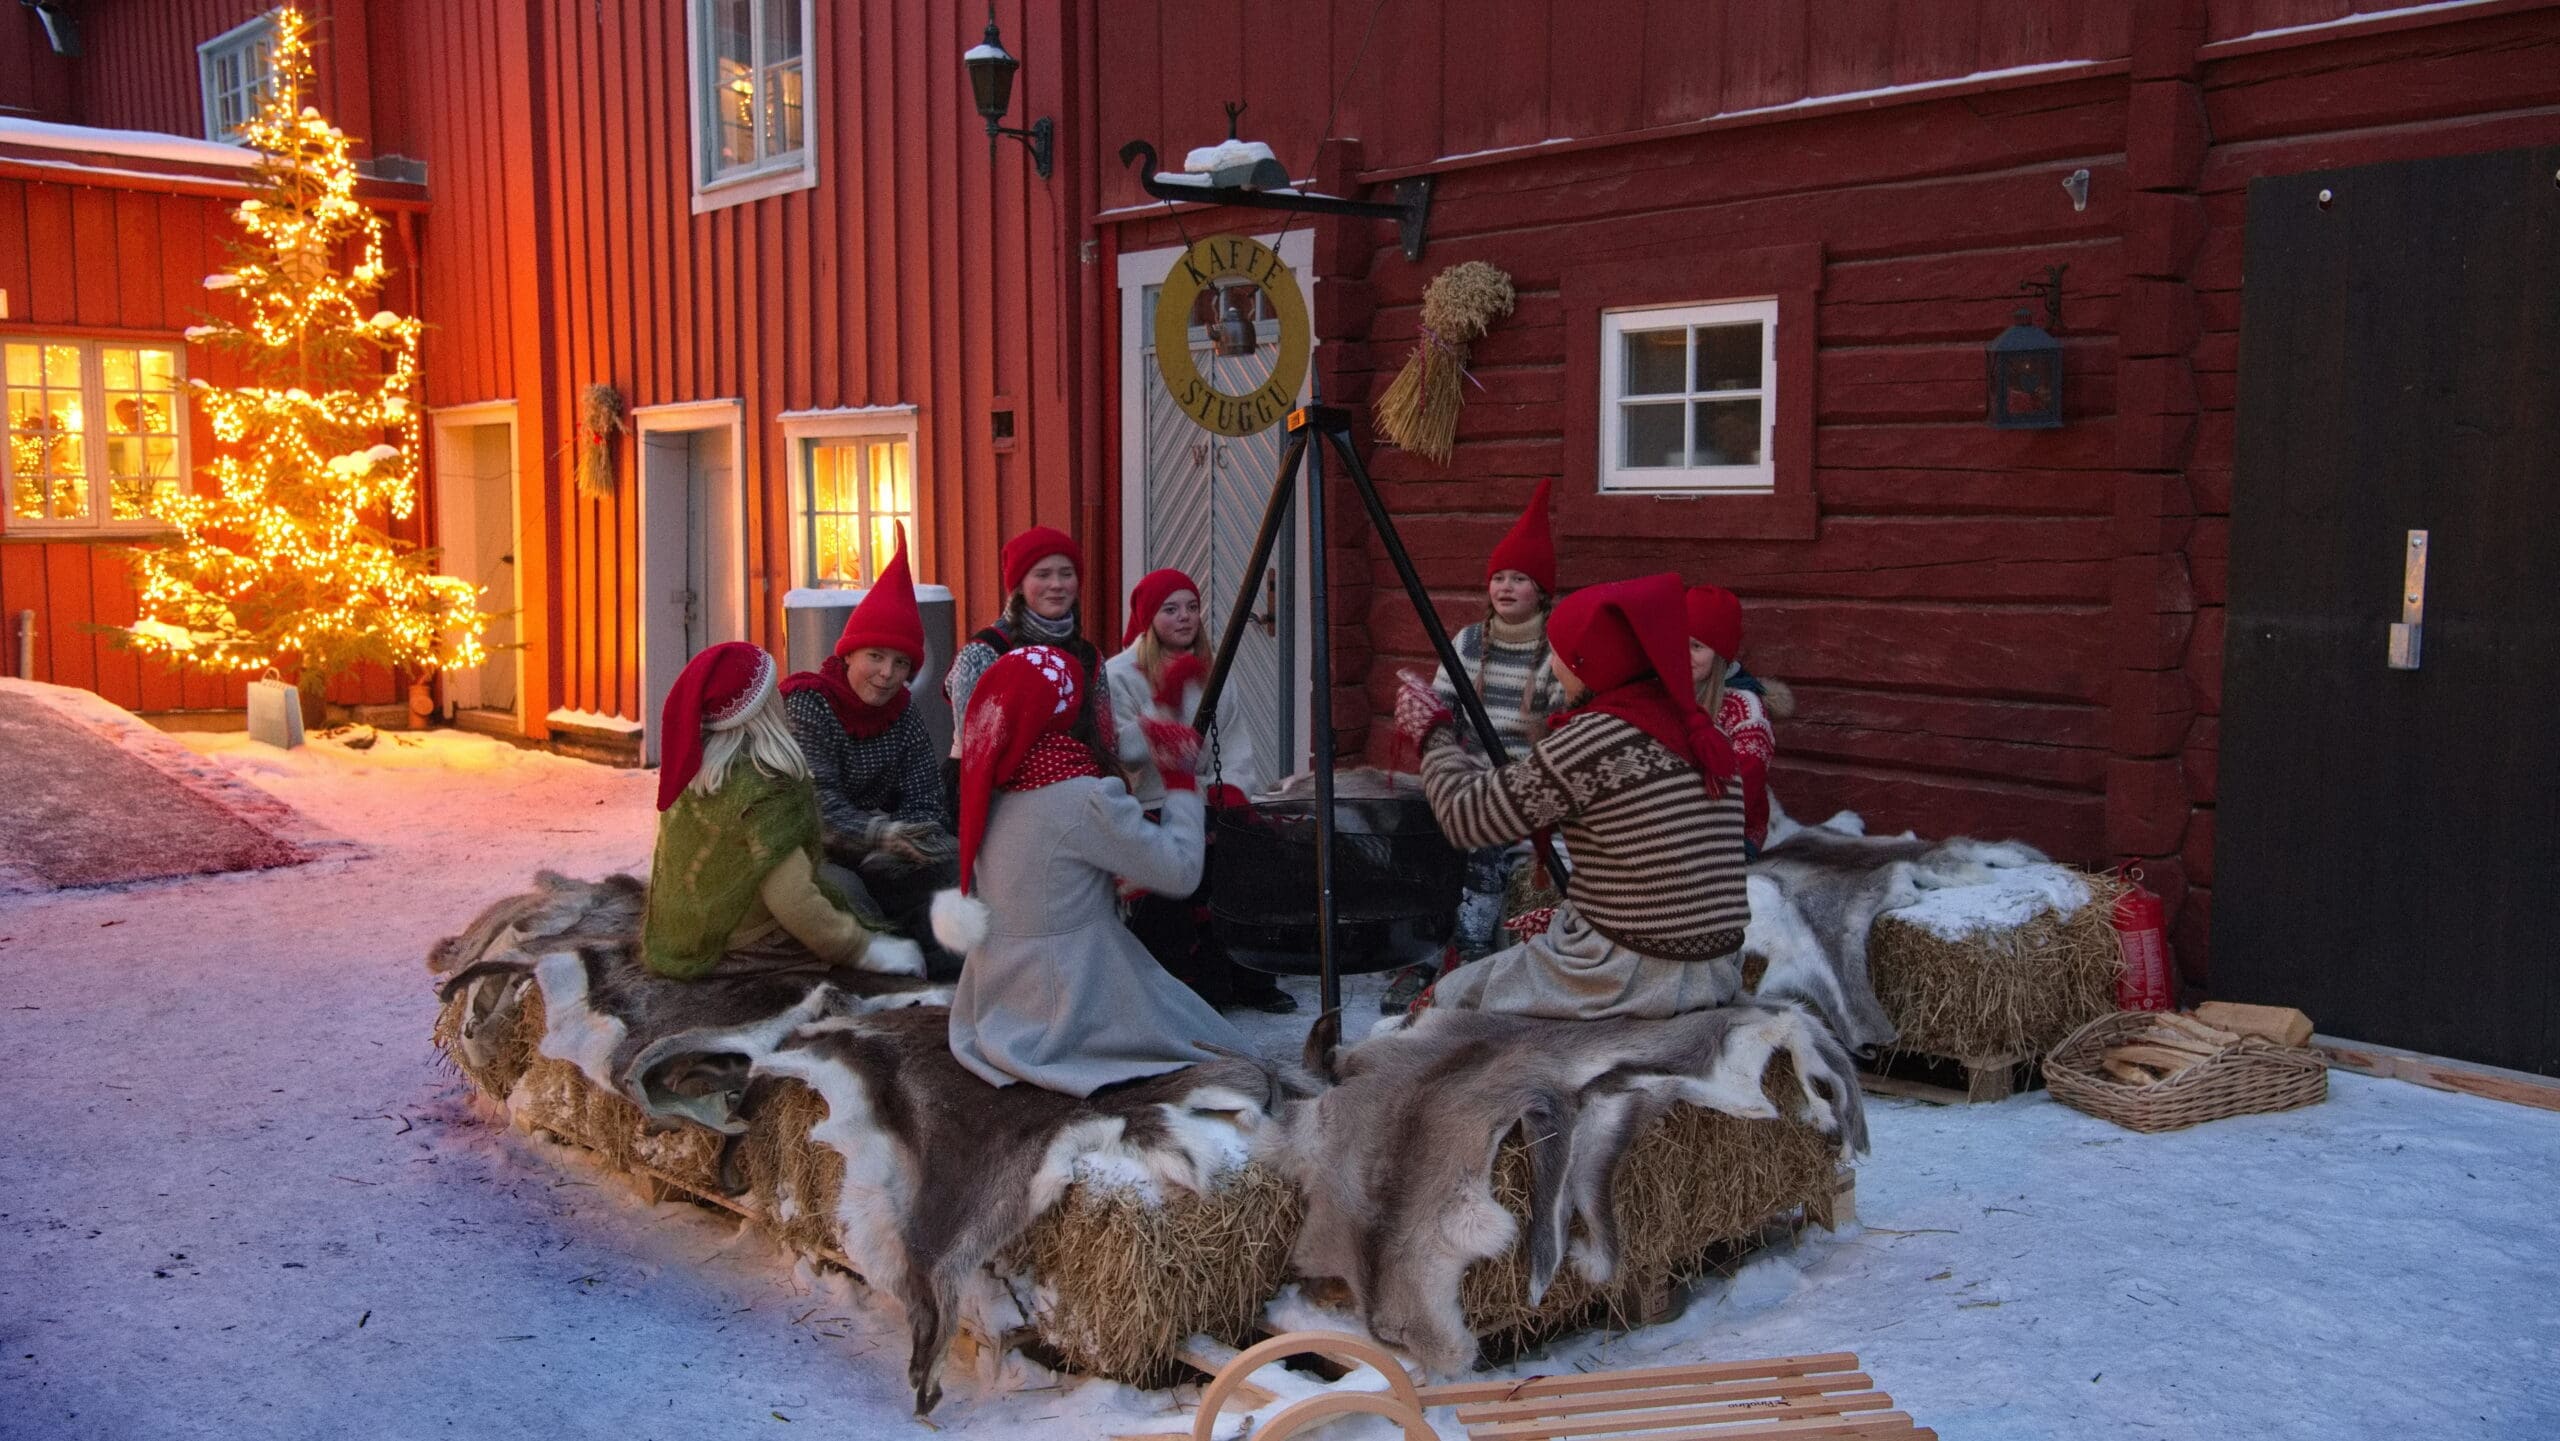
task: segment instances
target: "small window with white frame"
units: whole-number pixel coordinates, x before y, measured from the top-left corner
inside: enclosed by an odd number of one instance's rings
[[[1771,455],[1776,396],[1775,336],[1779,302],[1766,298],[1602,313],[1599,489],[1604,492],[1761,493],[1775,489]]]
[[[198,52],[206,137],[219,142],[235,142],[264,102],[274,83],[272,56],[275,39],[275,17],[269,11],[199,45]]]
[[[808,123],[813,110],[809,50],[814,18],[809,0],[692,0],[690,14],[692,92],[696,157],[694,207],[697,211],[814,185],[815,175]]]
[[[5,392],[7,442],[0,469],[5,475],[10,529],[158,529],[162,507],[179,492],[187,471],[183,353],[173,345],[39,338],[0,338],[0,390]]]
[[[879,412],[785,418],[794,442],[793,506],[795,585],[816,588],[867,588],[897,552],[899,526],[916,529],[915,439],[912,408],[898,407]]]

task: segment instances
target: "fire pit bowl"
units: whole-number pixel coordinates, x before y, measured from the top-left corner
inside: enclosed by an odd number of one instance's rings
[[[1463,855],[1447,844],[1424,798],[1415,793],[1376,797],[1335,797],[1336,971],[1345,974],[1369,973],[1434,960],[1451,938],[1463,872]],[[1269,974],[1317,974],[1316,803],[1311,799],[1282,799],[1219,810],[1213,815],[1209,898],[1214,936],[1237,963]]]

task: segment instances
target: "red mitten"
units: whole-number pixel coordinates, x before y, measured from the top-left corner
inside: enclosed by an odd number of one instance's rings
[[[1399,689],[1396,700],[1396,723],[1398,730],[1412,740],[1419,742],[1439,726],[1453,724],[1453,717],[1448,709],[1432,691],[1408,683]]]
[[[1181,652],[1165,663],[1153,697],[1156,704],[1180,719],[1188,720],[1185,703],[1189,687],[1206,682],[1209,668],[1197,655]]]
[[[1139,722],[1151,756],[1168,792],[1196,790],[1195,772],[1202,746],[1200,733],[1187,725],[1150,716]]]
[[[1210,809],[1240,808],[1250,805],[1249,798],[1237,787],[1222,783],[1210,785],[1206,793],[1206,803]]]

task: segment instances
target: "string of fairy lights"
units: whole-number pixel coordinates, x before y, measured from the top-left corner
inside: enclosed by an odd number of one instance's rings
[[[230,271],[205,277],[205,288],[231,296],[230,316],[188,329],[187,339],[235,355],[252,384],[189,383],[224,451],[206,467],[213,491],[171,495],[157,512],[177,533],[174,542],[136,550],[140,617],[128,633],[144,648],[217,669],[254,672],[276,667],[321,680],[361,661],[420,670],[473,667],[485,659],[478,588],[467,580],[432,573],[432,552],[393,540],[374,518],[406,519],[416,508],[421,426],[418,390],[420,322],[371,305],[387,275],[381,218],[358,200],[349,139],[304,101],[313,72],[309,21],[290,6],[276,13],[272,85],[242,138],[261,155],[252,196],[235,207],[243,238],[234,244]],[[343,271],[334,262],[351,249],[360,257]]]

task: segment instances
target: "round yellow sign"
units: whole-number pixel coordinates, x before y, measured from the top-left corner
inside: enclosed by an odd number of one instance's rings
[[[1174,402],[1199,425],[1222,435],[1245,436],[1269,428],[1295,407],[1311,351],[1311,327],[1305,300],[1292,272],[1273,249],[1249,237],[1225,234],[1201,238],[1178,257],[1160,290],[1155,319],[1156,365]],[[1271,370],[1261,385],[1242,395],[1216,390],[1200,373],[1190,347],[1190,322],[1200,295],[1228,276],[1252,281],[1267,295],[1279,327],[1279,349]]]

